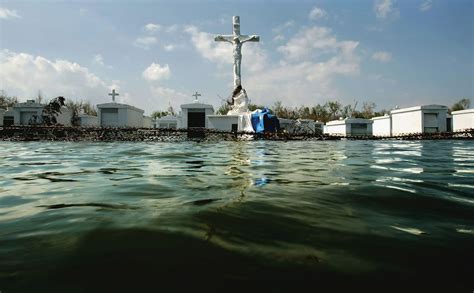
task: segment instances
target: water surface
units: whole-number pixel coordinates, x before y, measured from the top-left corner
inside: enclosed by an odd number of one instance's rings
[[[64,143],[60,142],[0,143],[0,292],[42,291],[75,292],[112,289],[177,288],[190,285],[210,291],[234,289],[256,282],[268,290],[293,290],[305,286],[353,289],[357,287],[414,289],[432,288],[458,291],[473,290],[474,227],[474,143],[470,141],[347,141],[289,142],[256,141],[208,143]]]

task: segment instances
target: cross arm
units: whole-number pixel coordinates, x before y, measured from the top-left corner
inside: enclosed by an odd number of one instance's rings
[[[216,35],[214,39],[216,41],[223,41],[233,43],[233,36],[231,35]]]
[[[259,42],[260,38],[258,35],[241,35],[239,38],[241,42],[241,43],[248,42]]]

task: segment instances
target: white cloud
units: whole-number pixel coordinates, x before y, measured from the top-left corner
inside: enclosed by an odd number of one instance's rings
[[[272,29],[272,32],[276,34],[279,34],[288,29],[294,26],[294,24],[295,24],[293,20],[291,20],[286,22],[282,24],[281,24],[276,27]]]
[[[392,54],[388,52],[381,51],[377,51],[379,52],[375,52],[372,56],[372,59],[382,62],[386,63],[392,60]]]
[[[172,44],[168,44],[163,47],[166,51],[170,52],[174,50],[175,50],[176,46],[177,45]]]
[[[374,11],[377,18],[382,20],[385,19],[391,18],[395,18],[399,16],[399,9],[394,6],[395,0],[376,0],[374,3]]]
[[[225,63],[233,63],[230,57],[232,53],[232,48],[230,44],[222,42],[215,42],[212,34],[204,32],[199,31],[198,27],[192,26],[187,26],[184,31],[191,35],[191,41],[197,51],[205,58],[209,60],[214,62]]]
[[[357,54],[358,42],[346,40],[339,40],[334,36],[329,28],[316,27],[302,27],[295,37],[277,49],[283,53],[283,58],[278,66],[268,67],[246,79],[247,92],[254,98],[253,103],[270,105],[276,100],[281,100],[285,105],[298,106],[302,104],[313,104],[317,102],[325,102],[325,99],[334,98],[339,94],[333,83],[335,76],[356,76],[360,70],[360,59]]]
[[[286,38],[281,34],[279,34],[275,36],[275,37],[271,40],[275,42],[282,41]]]
[[[316,55],[336,51],[340,45],[332,34],[331,29],[324,27],[313,26],[315,27],[306,28],[301,30],[284,45],[280,46],[277,50],[284,54],[285,58],[295,60],[307,59],[313,55]]]
[[[0,19],[18,18],[22,18],[21,17],[17,12],[16,10],[12,10],[2,7],[0,7]]]
[[[103,57],[99,54],[98,54],[94,56],[93,62],[99,65],[104,66],[104,64]]]
[[[147,50],[152,46],[158,42],[158,40],[157,38],[152,36],[147,36],[149,37],[140,37],[135,40],[134,45],[140,48]]]
[[[85,8],[80,8],[79,11],[79,15],[81,16],[85,16],[88,12],[89,11]]]
[[[162,65],[156,63],[152,63],[151,65],[144,70],[142,74],[143,78],[147,80],[148,81],[157,81],[165,79],[169,79],[171,75],[171,71],[169,65],[167,64],[163,66],[160,66]]]
[[[107,82],[90,72],[89,69],[78,64],[67,60],[50,60],[41,56],[35,56],[24,53],[18,53],[5,50],[1,50],[0,55],[0,88],[12,95],[18,95],[22,101],[36,96],[39,89],[48,97],[62,96],[72,99],[76,98],[89,100],[93,103],[100,103],[108,100],[107,94],[112,87],[119,88],[119,82]]]
[[[327,12],[324,10],[318,7],[313,7],[309,14],[309,19],[314,20],[316,20],[324,18],[327,16]]]
[[[150,33],[152,33],[158,31],[161,27],[161,26],[157,24],[150,23],[144,26],[145,31],[146,31]]]
[[[160,104],[163,109],[170,103],[172,104],[176,110],[182,104],[191,102],[191,96],[183,93],[174,89],[158,85],[151,85],[150,90],[153,96],[158,100],[158,104]]]
[[[432,0],[428,0],[424,1],[419,7],[420,11],[424,12],[430,10],[432,7]]]
[[[179,27],[179,25],[176,24],[166,27],[165,31],[168,33],[174,33],[178,31]]]

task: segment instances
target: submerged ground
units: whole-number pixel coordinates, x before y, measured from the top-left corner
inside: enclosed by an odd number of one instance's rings
[[[353,291],[360,287],[384,290],[435,290],[469,292],[473,291],[474,226],[474,141],[349,141],[287,142],[256,141],[209,143],[64,143],[58,142],[0,143],[0,292],[52,291],[65,292],[153,289],[193,289],[225,291],[258,287],[268,291],[292,291],[303,288],[313,291],[328,287]]]

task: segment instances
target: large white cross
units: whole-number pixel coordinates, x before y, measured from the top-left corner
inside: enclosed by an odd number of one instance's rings
[[[233,35],[219,35],[215,36],[215,41],[221,41],[228,42],[233,44],[233,52],[234,62],[233,66],[234,72],[234,90],[239,86],[241,86],[241,62],[242,58],[241,49],[243,43],[248,42],[259,42],[260,37],[257,35],[240,35],[240,20],[239,16],[233,16]]]
[[[113,92],[108,94],[110,97],[111,95],[114,103],[115,101],[115,97],[120,95],[118,94],[120,93],[116,93],[114,88],[112,91]]]

